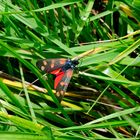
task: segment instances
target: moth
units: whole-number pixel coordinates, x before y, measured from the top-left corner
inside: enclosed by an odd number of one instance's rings
[[[59,100],[60,101],[61,101],[66,91],[71,78],[73,73],[73,71],[79,63],[79,61],[77,60],[72,60],[63,58],[59,58],[57,59],[45,59],[37,61],[37,63],[36,64],[39,69],[47,73],[54,74],[56,76],[54,82],[54,88],[56,91],[56,95]]]
[[[39,69],[47,73],[49,73],[55,75],[54,86],[54,90],[55,88],[56,92],[55,94],[59,101],[61,101],[64,96],[64,95],[66,91],[71,78],[73,74],[73,71],[79,63],[79,59],[91,53],[92,51],[93,53],[93,50],[89,50],[91,51],[88,51],[72,59],[59,58],[57,59],[44,59],[37,61],[37,63],[36,64]]]

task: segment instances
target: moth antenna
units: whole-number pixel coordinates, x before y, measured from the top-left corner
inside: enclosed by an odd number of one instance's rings
[[[95,50],[96,49],[92,49],[90,50],[85,52],[81,54],[80,55],[73,58],[70,60],[78,60],[84,57],[92,54]]]

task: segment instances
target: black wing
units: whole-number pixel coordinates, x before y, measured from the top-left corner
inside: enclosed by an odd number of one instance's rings
[[[56,95],[59,100],[60,101],[61,101],[66,91],[71,78],[73,73],[73,70],[71,69],[66,70],[68,71],[62,72],[55,78],[55,83],[54,87],[56,90]]]
[[[45,72],[49,73],[53,72],[53,71],[58,69],[65,65],[65,64],[67,60],[68,59],[60,58],[58,59],[44,59],[37,61],[36,65],[37,65],[38,68]]]

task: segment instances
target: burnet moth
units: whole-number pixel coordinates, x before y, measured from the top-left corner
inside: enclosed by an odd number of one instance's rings
[[[85,52],[76,57],[72,59],[59,58],[57,59],[44,59],[37,61],[37,63],[36,64],[39,69],[47,73],[54,74],[56,76],[55,79],[54,84],[54,88],[56,91],[56,97],[57,97],[59,101],[61,101],[66,91],[71,78],[73,73],[73,71],[79,63],[79,59],[92,53],[94,51],[92,48],[92,50]]]

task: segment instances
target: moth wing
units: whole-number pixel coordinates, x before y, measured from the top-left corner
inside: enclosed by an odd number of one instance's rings
[[[44,59],[37,61],[36,66],[41,70],[48,73],[57,74],[61,69],[60,68],[65,65],[65,64],[67,60],[68,59],[60,58],[58,59]],[[58,72],[57,70],[58,68]]]
[[[60,73],[55,79],[54,89],[56,89],[56,95],[59,100],[60,101],[61,101],[66,91],[71,78],[73,73],[73,70],[72,69],[68,69],[68,70],[64,72],[60,72]]]

